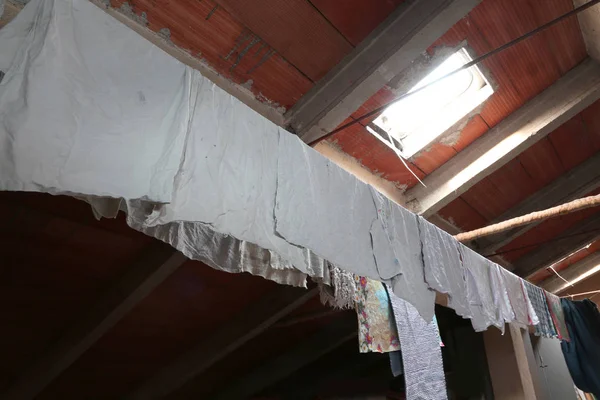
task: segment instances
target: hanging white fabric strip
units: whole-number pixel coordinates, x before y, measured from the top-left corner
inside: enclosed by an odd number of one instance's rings
[[[421,217],[419,217],[419,228],[420,238],[422,242],[425,276],[425,280],[430,287],[442,293],[447,293],[449,298],[448,306],[456,311],[457,314],[465,318],[471,318],[472,315],[467,296],[467,287],[465,279],[465,270],[462,265],[461,258],[458,248],[458,243],[452,236],[441,230]]]

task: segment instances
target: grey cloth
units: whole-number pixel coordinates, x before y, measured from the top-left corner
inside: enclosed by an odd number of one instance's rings
[[[447,400],[446,385],[440,343],[440,339],[437,324],[433,321],[428,322],[424,320],[414,306],[394,295],[389,285],[387,288],[392,307],[400,341],[406,388],[406,395],[408,400]]]
[[[458,315],[467,318],[471,318],[472,314],[467,297],[467,287],[465,279],[465,270],[462,265],[458,247],[458,242],[450,235],[435,226],[421,217],[418,217],[419,225],[419,233],[422,243],[423,258],[424,262],[425,279],[430,288],[434,289],[442,293],[447,293],[449,298],[448,307],[454,309]]]
[[[539,319],[539,324],[535,325],[535,336],[552,337],[556,337],[557,333],[551,316],[548,307],[545,295],[542,289],[528,282],[524,281],[528,296],[535,312]]]

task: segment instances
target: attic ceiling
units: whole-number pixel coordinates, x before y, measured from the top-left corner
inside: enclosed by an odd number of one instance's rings
[[[404,3],[398,0],[346,0],[342,7],[339,0],[128,0],[90,0],[135,25],[150,28],[159,44],[182,50],[207,72],[214,74],[249,105],[273,111],[270,117],[283,125],[286,113],[352,53],[369,35]],[[155,241],[128,229],[123,219],[94,221],[87,205],[67,198],[21,193],[1,193],[3,220],[0,245],[8,258],[1,264],[3,316],[10,322],[0,335],[1,343],[9,343],[0,363],[0,390],[9,389],[48,348],[52,348],[123,275],[141,255],[157,246]],[[218,329],[233,329],[231,322],[277,288],[272,283],[253,276],[225,274],[195,262],[187,262],[103,334],[49,382],[34,381],[43,388],[38,398],[122,398],[177,364],[178,360],[202,341],[210,343]],[[445,137],[406,161],[410,172],[394,152],[365,129],[368,120],[359,122],[327,139],[329,154],[359,166],[364,179],[383,180],[398,202],[407,191],[420,186],[413,174],[424,180],[474,148],[482,138],[589,59],[578,18],[571,18],[483,62],[481,68],[494,84],[495,94]],[[572,115],[534,143],[527,142],[519,153],[476,182],[431,217],[451,231],[476,229],[522,210],[535,210],[542,197],[549,203],[600,192],[600,102],[595,102]],[[459,46],[467,46],[477,57],[573,9],[572,0],[484,0],[430,46],[419,60],[380,90],[347,118],[345,124],[403,94],[402,77],[426,75],[433,60]],[[547,266],[562,274],[581,266],[599,251],[600,216],[597,207],[557,218],[521,230],[479,240],[469,245],[519,273],[533,265],[529,279],[544,286],[555,274]],[[272,325],[201,373],[188,375],[168,398],[187,398],[214,394],[245,376],[252,365],[267,364],[276,357],[299,351],[291,345],[313,334],[324,335],[327,322],[342,320],[346,316],[313,317],[324,310],[315,297],[282,317],[284,321],[307,316],[314,319],[292,327]],[[597,289],[598,275],[569,289],[570,294]],[[1,26],[25,1],[9,1]]]

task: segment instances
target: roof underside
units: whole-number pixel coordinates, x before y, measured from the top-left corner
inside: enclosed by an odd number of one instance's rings
[[[283,114],[289,109],[396,9],[402,0],[346,0],[342,8],[339,0],[128,0],[102,0],[187,52]],[[66,197],[20,193],[0,193],[0,211],[4,223],[0,225],[0,253],[5,255],[0,265],[1,314],[7,322],[0,333],[0,392],[7,389],[97,303],[98,298],[115,285],[139,256],[158,245],[154,240],[128,228],[123,219],[95,221],[87,204]],[[245,274],[226,274],[197,262],[187,262],[174,272],[45,388],[37,399],[122,398],[200,343],[212,340],[212,334],[239,318],[256,302],[279,289],[275,283]],[[366,130],[367,119],[329,137],[328,142],[357,160],[364,167],[403,190],[419,185],[413,174],[422,179],[438,169],[586,59],[586,47],[577,18],[571,18],[483,62],[481,68],[491,80],[496,92],[453,133],[409,159],[409,172],[396,154]],[[498,219],[536,193],[595,157],[600,150],[600,102],[595,103],[480,181],[437,213],[460,230],[476,229]],[[294,325],[273,325],[190,380],[168,398],[204,398],[238,382],[256,366],[267,364],[333,323],[355,318],[345,312],[328,315],[316,296],[281,319]],[[428,49],[431,58],[446,49],[466,45],[477,56],[488,52],[573,9],[573,0],[485,0]],[[598,215],[597,207],[540,223],[486,256],[500,255],[505,266],[515,264]],[[402,93],[390,83],[365,103],[346,122],[389,102]],[[555,265],[556,272],[565,270],[600,250],[598,240]],[[535,283],[553,276],[544,268],[531,277]],[[572,289],[577,294],[594,286],[587,281]],[[265,386],[277,392],[277,380]],[[293,322],[307,315],[307,322]],[[345,342],[329,345],[336,349]]]

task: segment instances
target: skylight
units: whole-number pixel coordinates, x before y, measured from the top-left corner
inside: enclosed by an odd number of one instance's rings
[[[475,66],[455,74],[389,106],[374,122],[369,125],[369,131],[386,143],[405,158],[411,157],[429,145],[455,125],[489,97],[493,92],[491,85],[486,80],[478,68]],[[415,91],[459,68],[471,60],[467,52],[461,49],[446,59],[443,63],[411,89],[410,93]]]

